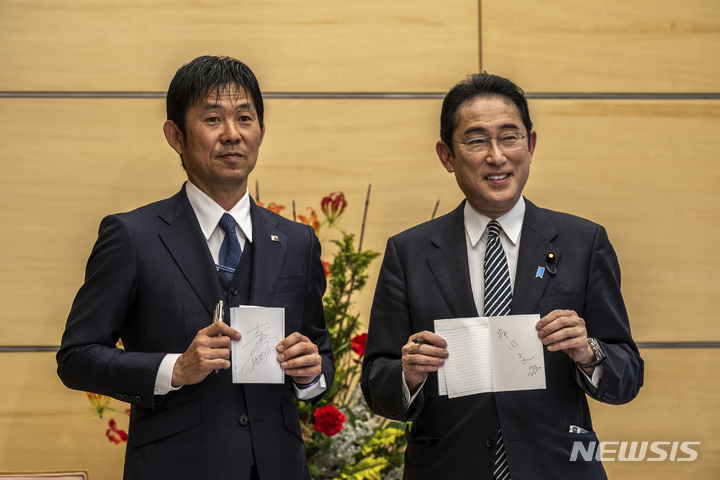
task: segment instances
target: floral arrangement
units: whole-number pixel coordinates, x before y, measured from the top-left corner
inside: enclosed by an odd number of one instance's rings
[[[359,314],[353,312],[353,296],[367,284],[366,270],[379,253],[361,249],[370,193],[369,187],[359,241],[355,247],[355,236],[338,225],[348,204],[342,192],[332,193],[322,199],[319,209],[325,219],[321,221],[315,208],[307,207],[307,215],[296,215],[293,201],[293,220],[312,226],[319,238],[323,226],[334,237],[329,240],[337,248],[331,262],[323,261],[329,288],[323,299],[326,324],[329,330],[336,367],[335,380],[323,398],[315,405],[309,402],[297,401],[308,463],[312,477],[316,480],[344,479],[363,480],[393,480],[402,478],[405,446],[404,424],[375,416],[364,402],[359,384],[361,365],[368,333],[360,333]],[[121,411],[110,407],[112,398],[87,392],[87,396],[95,416],[102,419],[106,411],[129,414],[129,410]],[[106,432],[107,439],[116,444],[127,442],[127,433],[116,426],[115,418],[110,418]],[[256,203],[280,215],[286,207],[273,203],[263,206],[256,192]]]
[[[337,247],[331,262],[324,262],[329,287],[323,300],[326,324],[330,333],[336,367],[335,380],[324,397],[315,406],[308,402],[297,401],[307,456],[311,474],[315,480],[336,479],[373,480],[402,478],[405,446],[404,424],[390,421],[374,415],[364,402],[359,385],[362,359],[367,339],[367,333],[360,333],[359,314],[353,312],[353,296],[367,284],[367,268],[380,253],[361,249],[370,193],[369,186],[365,205],[365,210],[358,243],[355,247],[355,236],[341,228],[339,222],[348,204],[343,193],[332,193],[322,199],[320,209],[325,219],[321,221],[313,208],[308,207],[309,215],[298,215],[299,221],[312,226],[322,242],[321,227],[327,227],[328,235],[339,234],[339,238],[333,238],[329,241]]]

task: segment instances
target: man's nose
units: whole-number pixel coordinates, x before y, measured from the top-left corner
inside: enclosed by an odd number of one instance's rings
[[[224,123],[223,133],[221,139],[222,143],[238,143],[242,138],[238,125],[235,122],[229,121]]]
[[[495,164],[499,165],[505,162],[505,157],[504,153],[500,148],[499,144],[495,138],[492,138],[490,148],[486,154],[486,159],[488,163]]]

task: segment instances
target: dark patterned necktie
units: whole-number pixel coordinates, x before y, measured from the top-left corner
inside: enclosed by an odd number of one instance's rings
[[[484,261],[484,316],[488,317],[509,315],[510,311],[510,305],[512,298],[512,292],[508,266],[506,257],[500,241],[501,226],[495,219],[488,224],[488,238]],[[509,469],[501,430],[499,427],[493,478],[497,480],[510,480]]]
[[[218,260],[219,261],[218,270],[227,277],[232,280],[236,268],[242,255],[242,250],[236,234],[235,222],[232,216],[228,213],[224,213],[220,220],[219,225],[225,233],[225,236],[220,249]]]

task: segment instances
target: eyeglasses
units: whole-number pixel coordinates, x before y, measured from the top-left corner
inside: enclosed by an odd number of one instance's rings
[[[494,137],[475,137],[463,142],[459,141],[453,141],[453,143],[457,143],[464,144],[469,153],[488,153],[492,148],[492,139],[496,139],[499,149],[504,152],[520,149],[523,145],[523,140],[528,136],[517,133],[509,133]]]

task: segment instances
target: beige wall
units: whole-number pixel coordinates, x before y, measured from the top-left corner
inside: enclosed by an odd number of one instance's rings
[[[720,6],[711,0],[639,2],[566,0],[505,2],[498,1],[396,2],[271,1],[207,2],[7,1],[0,2],[0,92],[164,92],[176,68],[200,54],[230,54],[250,64],[266,92],[446,92],[459,78],[482,69],[515,79],[529,94],[547,92],[720,93]],[[713,147],[720,134],[720,100],[532,99],[530,105],[539,141],[526,194],[535,204],[592,218],[606,227],[620,258],[625,296],[636,341],[720,341],[715,311],[718,302],[720,257],[714,243],[720,232],[720,168]],[[185,178],[177,157],[162,137],[163,99],[0,98],[0,263],[0,345],[58,345],[73,296],[82,282],[84,265],[103,215],[133,208],[173,194]],[[367,185],[373,184],[364,247],[383,252],[387,237],[429,218],[438,199],[439,214],[449,212],[462,198],[452,176],[444,172],[434,153],[441,99],[325,99],[272,98],[266,101],[267,134],[251,184],[258,180],[262,201],[290,205],[294,198],[299,212],[331,191],[344,191],[350,203],[343,226],[358,232]],[[0,470],[88,468],[92,479],[121,478],[122,449],[104,440],[105,422],[89,419],[83,393],[66,390],[56,377],[53,353],[0,353],[0,377],[6,393],[0,401]],[[603,440],[653,440],[703,441],[696,463],[606,463],[611,478],[718,478],[718,392],[711,381],[718,350],[642,349],[647,365],[646,384],[636,402],[618,408],[593,403],[595,426]],[[367,319],[380,260],[357,306]]]

